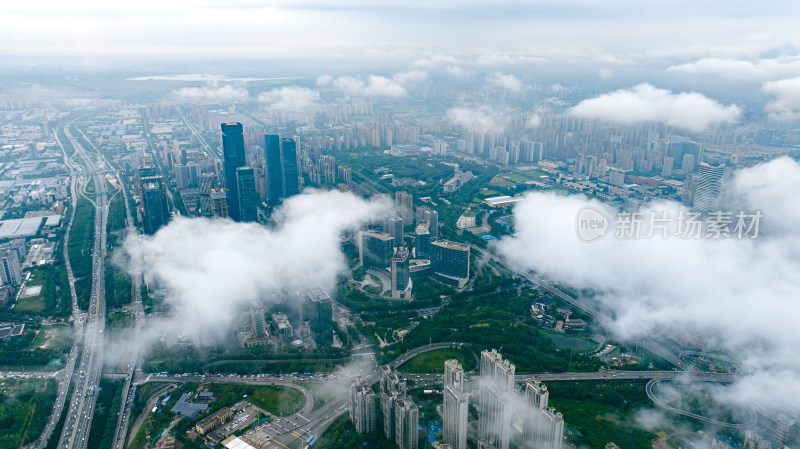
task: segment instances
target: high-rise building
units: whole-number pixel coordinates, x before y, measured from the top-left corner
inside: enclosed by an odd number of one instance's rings
[[[395,441],[399,449],[418,449],[419,410],[417,406],[410,398],[404,397],[398,400],[395,404]]]
[[[18,255],[15,250],[8,248],[2,248],[0,251],[0,275],[0,280],[2,280],[2,285],[17,286],[21,284],[22,280],[22,275]]]
[[[390,266],[393,253],[393,245],[394,239],[389,235],[385,233],[373,231],[362,231],[360,237],[360,264],[367,269],[376,269],[381,270]]]
[[[681,171],[685,174],[692,174],[695,170],[695,162],[696,160],[694,155],[690,154],[683,155],[683,158],[681,164]]]
[[[434,210],[429,210],[424,215],[424,220],[429,221],[429,232],[432,240],[437,240],[439,237],[439,227],[438,212]]]
[[[356,382],[351,385],[350,400],[350,416],[356,430],[360,434],[374,432],[376,428],[377,418],[377,413],[375,401],[375,394],[371,388],[366,383]]]
[[[445,240],[438,240],[430,243],[431,277],[441,282],[461,288],[465,286],[469,280],[470,248],[469,244],[458,243]]]
[[[526,412],[526,416],[522,417],[523,421],[523,436],[528,448],[540,448],[546,449],[544,438],[540,435],[544,420],[544,412],[548,407],[549,393],[545,385],[536,380],[526,381],[525,390],[526,401],[528,406]]]
[[[431,237],[429,229],[430,223],[427,221],[423,221],[416,226],[415,233],[415,258],[420,259],[430,259],[431,241]]]
[[[445,365],[443,400],[443,442],[457,449],[466,449],[467,445],[468,413],[468,394],[464,393],[463,388],[463,369],[457,360],[446,360]]]
[[[160,176],[154,176],[152,177],[142,178],[142,191],[141,195],[143,214],[143,226],[146,234],[151,235],[155,233],[163,226],[167,224],[170,218],[166,194],[166,189],[163,180]]]
[[[699,212],[708,212],[718,210],[720,203],[720,197],[722,189],[722,180],[725,170],[725,165],[720,165],[716,167],[704,162],[699,165],[699,171],[696,180],[696,188],[694,198],[694,209]]]
[[[240,221],[245,222],[256,222],[258,219],[257,207],[258,197],[255,187],[255,175],[253,169],[247,166],[236,168],[236,173],[238,196],[238,208],[240,212]]]
[[[265,152],[267,185],[267,196],[270,206],[277,206],[283,197],[283,173],[281,151],[281,142],[278,135],[265,135]]]
[[[399,400],[405,396],[406,390],[406,384],[400,378],[395,370],[389,365],[382,365],[379,370],[380,376],[379,385],[380,383],[380,401],[384,424],[384,435],[389,440],[393,440],[396,434],[395,430],[396,422],[395,417],[396,405]]]
[[[404,191],[396,192],[395,201],[395,212],[403,221],[404,226],[413,225],[413,196]]]
[[[399,247],[391,260],[391,289],[392,299],[407,300],[411,300],[412,296],[409,272],[409,253],[406,247]]]
[[[415,212],[415,225],[419,225],[422,221],[427,221],[427,213],[429,213],[431,209],[427,206],[417,206]]]
[[[480,376],[479,439],[490,441],[494,441],[494,449],[508,449],[511,437],[511,409],[509,405],[509,398],[513,395],[515,366],[507,360],[503,360],[501,355],[495,349],[491,351],[485,350],[481,352]]]
[[[333,344],[333,328],[332,305],[330,296],[321,287],[317,286],[310,289],[305,302],[304,318],[308,320],[310,332],[316,344],[318,347],[330,346]]]
[[[557,412],[551,407],[541,411],[541,419],[537,438],[533,443],[532,448],[540,449],[561,449],[563,444],[564,421],[561,413]]]
[[[384,226],[384,232],[390,234],[394,240],[394,246],[398,247],[403,245],[403,240],[404,230],[403,223],[402,219],[398,216],[394,216],[387,219]]]
[[[236,174],[236,169],[247,165],[243,135],[243,130],[242,123],[221,123],[224,166],[224,170],[225,186],[231,199],[228,203],[228,215],[235,221],[241,221],[241,214],[238,202],[239,195]]]
[[[283,193],[284,197],[289,197],[299,193],[299,187],[296,142],[292,139],[288,138],[283,138],[281,141],[282,165],[283,171]]]

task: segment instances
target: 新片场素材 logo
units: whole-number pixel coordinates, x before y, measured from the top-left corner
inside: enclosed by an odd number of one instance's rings
[[[592,241],[601,237],[605,236],[607,230],[609,226],[609,221],[603,213],[591,208],[584,208],[580,210],[577,219],[577,226],[578,236],[585,241]]]

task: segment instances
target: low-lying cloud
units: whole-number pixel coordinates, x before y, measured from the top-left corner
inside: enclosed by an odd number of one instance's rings
[[[304,87],[294,86],[285,86],[260,93],[257,97],[258,101],[266,105],[271,109],[301,111],[307,112],[312,110],[317,107],[320,96],[318,91]]]
[[[658,122],[692,132],[700,132],[717,125],[735,123],[740,119],[742,113],[741,108],[735,105],[723,105],[701,94],[694,92],[673,93],[668,90],[656,88],[649,84],[643,83],[628,89],[622,89],[583,101],[569,110],[569,114],[578,117],[626,125],[632,125],[650,122]]]
[[[351,95],[376,96],[397,97],[403,97],[408,95],[406,88],[397,81],[382,76],[374,75],[369,75],[366,82],[359,78],[348,76],[339,77],[333,80],[323,79],[323,81],[329,81],[333,87],[340,90],[346,94]]]
[[[448,109],[446,114],[448,119],[457,125],[462,126],[468,129],[483,132],[502,132],[509,125],[510,117],[503,112],[490,106],[483,105],[478,107],[461,107]]]
[[[199,344],[205,344],[230,332],[238,316],[253,305],[275,303],[286,292],[290,300],[316,284],[328,289],[334,287],[336,277],[348,267],[340,248],[340,237],[344,231],[354,229],[388,212],[391,205],[382,200],[366,201],[354,195],[337,191],[312,191],[290,198],[276,213],[275,226],[267,227],[252,223],[236,223],[229,220],[198,218],[177,218],[152,236],[131,236],[123,244],[121,257],[131,275],[142,275],[149,284],[155,283],[166,292],[165,304],[171,310],[167,316],[148,320],[148,327],[154,334],[179,333]]]
[[[515,206],[516,235],[499,241],[498,249],[509,261],[580,289],[591,289],[597,293],[596,299],[614,315],[608,329],[620,339],[638,335],[651,335],[662,330],[704,340],[707,348],[721,350],[742,364],[744,374],[721,395],[721,399],[740,404],[759,404],[767,409],[797,415],[800,410],[796,399],[800,396],[800,327],[790,324],[800,311],[800,236],[797,232],[800,215],[800,165],[791,159],[783,158],[755,167],[737,171],[734,182],[734,210],[759,211],[763,214],[757,239],[663,238],[620,239],[610,235],[588,244],[577,237],[576,219],[580,210],[589,207],[614,218],[617,211],[599,202],[580,196],[563,197],[554,194],[532,193]],[[684,207],[672,201],[644,205],[643,213],[668,211],[675,217]],[[609,232],[613,234],[616,226],[611,222]]]
[[[519,92],[522,88],[522,84],[520,80],[513,75],[505,75],[499,72],[494,72],[485,79],[488,87],[507,89],[514,92]]]
[[[765,105],[765,109],[771,118],[782,121],[790,121],[800,118],[800,77],[795,78],[785,79],[765,83],[762,88],[763,91],[775,97],[776,98]]]
[[[169,94],[169,97],[177,101],[217,103],[218,102],[243,102],[249,100],[250,95],[247,89],[243,87],[231,84],[221,85],[211,85],[200,87],[187,87],[176,89]]]

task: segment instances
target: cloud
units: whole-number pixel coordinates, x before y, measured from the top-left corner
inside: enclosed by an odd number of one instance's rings
[[[280,110],[309,111],[315,108],[320,97],[319,91],[303,87],[295,86],[286,86],[259,93],[257,98],[260,103],[265,103],[272,109]]]
[[[131,236],[124,242],[120,258],[126,261],[124,265],[132,275],[143,275],[149,284],[155,283],[166,292],[165,303],[170,311],[170,317],[150,318],[148,326],[153,334],[180,333],[200,344],[208,344],[210,338],[218,339],[230,332],[241,313],[256,304],[271,304],[287,293],[290,300],[296,299],[295,292],[301,292],[317,284],[331,291],[335,285],[336,276],[348,267],[340,248],[340,235],[347,230],[352,230],[390,211],[391,205],[380,200],[366,201],[354,195],[335,191],[312,191],[292,197],[276,212],[273,228],[251,223],[236,223],[229,220],[197,218],[177,218],[152,236]]]
[[[324,74],[324,75],[319,75],[316,81],[317,86],[323,87],[328,86],[332,83],[334,77],[330,75]]]
[[[767,111],[770,117],[777,120],[788,121],[800,118],[800,77],[785,79],[765,83],[762,88],[763,91],[776,97],[765,106],[766,113]]]
[[[490,131],[493,132],[502,132],[508,125],[511,118],[504,113],[492,107],[484,105],[476,108],[465,107],[448,109],[446,114],[448,119],[456,124],[475,131],[484,132]]]
[[[171,91],[169,97],[178,101],[197,102],[208,102],[212,103],[219,102],[241,102],[249,100],[250,96],[247,90],[243,87],[230,84],[220,86],[212,85],[201,87],[186,87]]]
[[[578,117],[605,121],[627,125],[631,125],[648,122],[658,122],[692,132],[701,132],[712,126],[737,122],[741,116],[742,110],[736,105],[725,106],[701,94],[693,92],[673,93],[669,90],[659,89],[645,83],[635,86],[631,89],[622,89],[583,101],[569,110],[569,114]]]
[[[337,78],[332,81],[332,85],[336,88],[350,95],[380,96],[395,97],[401,97],[409,94],[402,85],[395,81],[382,76],[370,75],[367,82],[365,82],[359,78],[347,76]]]
[[[601,69],[599,70],[598,71],[598,76],[602,79],[609,79],[615,76],[616,74],[613,70],[609,69]]]
[[[526,122],[526,128],[533,129],[534,129],[538,128],[541,124],[542,119],[540,115],[538,114],[533,114],[528,117],[528,118]]]
[[[419,82],[427,80],[429,78],[429,74],[425,71],[421,70],[414,70],[407,72],[399,73],[393,76],[393,80],[401,84],[406,84]]]
[[[755,62],[747,60],[711,57],[698,60],[694,62],[667,67],[668,72],[691,76],[713,76],[736,81],[761,81],[783,77],[800,76],[800,58],[796,56],[780,56],[773,58],[759,60]]]
[[[448,65],[445,69],[446,73],[447,73],[452,76],[456,77],[460,77],[466,75],[467,73],[464,69],[458,66],[452,65]]]
[[[660,331],[703,340],[709,350],[720,350],[741,363],[744,372],[734,384],[720,392],[718,399],[741,404],[755,403],[774,411],[798,412],[797,398],[800,394],[800,327],[791,325],[786,318],[800,315],[800,235],[796,231],[800,218],[800,165],[787,157],[736,172],[733,183],[735,210],[759,211],[763,214],[758,239],[684,239],[678,238],[620,239],[610,235],[588,244],[579,239],[576,232],[576,218],[580,210],[590,207],[613,218],[617,210],[581,196],[566,197],[540,193],[529,194],[515,206],[516,235],[499,241],[497,249],[511,262],[522,268],[533,270],[578,289],[590,289],[596,293],[594,299],[614,317],[607,327],[620,339],[638,335],[654,335]],[[640,210],[645,213],[667,211],[675,218],[684,207],[674,202],[650,203]],[[612,234],[616,225],[612,222],[609,228]]]
[[[499,72],[494,72],[486,78],[487,85],[490,87],[497,87],[510,90],[514,92],[518,92],[522,89],[522,84],[520,80],[513,75],[505,75]]]
[[[432,56],[415,60],[410,65],[415,68],[428,69],[435,69],[439,67],[453,65],[458,65],[459,61],[454,57],[450,55],[434,54]]]

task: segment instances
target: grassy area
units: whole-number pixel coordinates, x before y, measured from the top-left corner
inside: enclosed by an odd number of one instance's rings
[[[75,286],[79,307],[84,310],[88,309],[92,278],[92,249],[94,241],[94,220],[95,210],[91,203],[83,197],[79,197],[77,202],[76,213],[68,244],[68,251],[73,273],[76,279]]]
[[[45,299],[40,295],[35,296],[20,298],[16,304],[14,308],[15,311],[23,313],[38,313],[44,311],[45,307]]]
[[[288,416],[302,409],[305,404],[305,397],[302,392],[294,388],[274,385],[254,387],[255,391],[247,397],[248,401],[274,415],[281,416]]]
[[[32,442],[38,438],[43,430],[50,413],[56,394],[56,383],[52,380],[43,381],[23,379],[17,380],[5,379],[0,386],[0,449],[8,449],[17,448]]]
[[[32,349],[54,349],[59,350],[67,348],[71,341],[72,330],[70,326],[66,325],[54,325],[50,326],[43,326],[39,331],[32,343]]]
[[[552,333],[548,332],[546,334],[558,349],[569,349],[578,352],[586,352],[597,346],[596,343],[588,339],[574,336],[570,336],[558,333]]]
[[[311,391],[314,399],[313,410],[316,410],[324,405],[331,400],[339,396],[348,392],[349,386],[345,383],[327,382],[323,383],[317,382],[297,382],[295,383]]]
[[[476,364],[472,351],[466,348],[448,348],[444,349],[439,349],[427,352],[419,355],[410,360],[399,368],[399,371],[410,373],[444,373],[444,361],[452,359],[457,359],[464,369],[464,371],[470,371],[474,369]]]
[[[649,449],[656,435],[636,426],[635,415],[642,407],[651,406],[645,391],[646,382],[636,381],[605,381],[603,382],[552,382],[547,385],[550,393],[550,404],[562,413],[568,430],[567,434],[571,442],[578,447],[585,446],[594,449],[602,449],[610,440],[631,449]]]
[[[115,380],[101,379],[100,386],[101,389],[98,395],[93,419],[87,442],[87,447],[110,447],[116,426],[121,403],[121,390],[123,385],[123,381],[119,379]]]

